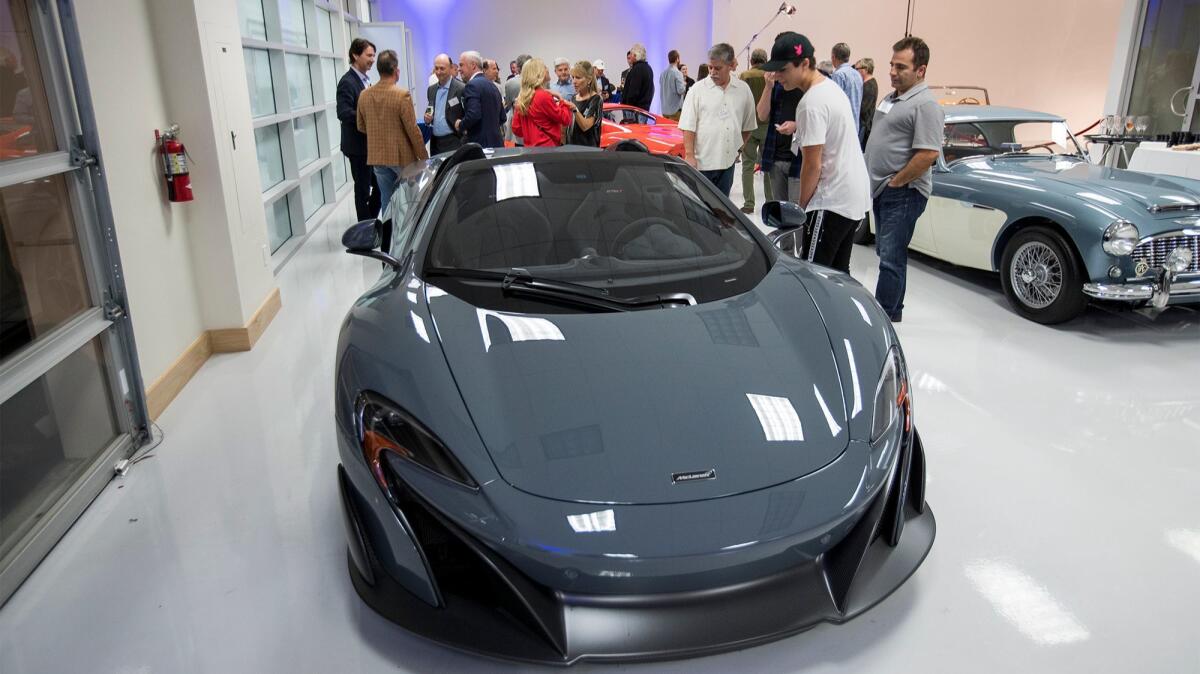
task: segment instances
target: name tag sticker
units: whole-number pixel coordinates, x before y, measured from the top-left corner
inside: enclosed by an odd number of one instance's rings
[[[459,99],[457,97],[449,99],[447,104],[451,107],[459,105]]]
[[[730,117],[730,113],[728,107],[725,105],[721,105],[719,112],[719,118],[722,120],[728,120]]]
[[[889,112],[892,108],[895,102],[885,99],[878,105],[877,110],[880,112],[885,114]]]

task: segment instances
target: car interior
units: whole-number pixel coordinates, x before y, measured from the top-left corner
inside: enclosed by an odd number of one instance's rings
[[[947,163],[971,157],[997,155],[1017,151],[1027,153],[1039,151],[1049,154],[1072,153],[1048,136],[1054,135],[1048,132],[1054,123],[1039,121],[998,121],[994,122],[963,122],[946,124],[945,129],[942,154]]]
[[[527,269],[556,267],[554,275],[571,277],[636,274],[650,268],[658,270],[676,263],[693,270],[698,262],[741,261],[755,243],[727,207],[673,167],[657,162],[629,164],[612,161],[574,161],[509,162],[509,170],[486,166],[460,172],[440,215],[430,258],[432,266],[442,267],[505,270],[516,267]],[[520,189],[513,192],[507,184],[513,171],[527,174]]]
[[[644,113],[629,109],[614,109],[604,111],[604,115],[607,120],[614,123],[622,125],[656,125],[656,119]]]

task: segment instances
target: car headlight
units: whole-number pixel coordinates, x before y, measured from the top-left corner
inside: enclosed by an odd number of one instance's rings
[[[895,423],[903,422],[905,433],[912,428],[912,402],[906,367],[898,345],[893,347],[889,352],[875,392],[872,428],[870,442],[874,443],[890,430]]]
[[[443,477],[470,488],[477,488],[477,484],[450,451],[428,430],[404,411],[380,396],[368,392],[359,396],[356,409],[360,444],[367,463],[376,480],[385,491],[389,490],[388,480],[382,465],[384,452],[390,452],[401,458],[431,471]]]
[[[1133,223],[1123,220],[1117,220],[1109,225],[1106,229],[1103,236],[1103,250],[1113,256],[1126,256],[1131,255],[1138,243],[1140,236],[1138,229]]]

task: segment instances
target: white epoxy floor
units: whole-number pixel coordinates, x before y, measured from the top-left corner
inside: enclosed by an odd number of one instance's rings
[[[908,302],[900,331],[916,387],[916,415],[929,456],[929,500],[938,517],[938,538],[927,561],[907,584],[873,611],[843,626],[826,625],[766,646],[704,659],[624,667],[578,665],[575,671],[693,672],[1200,672],[1200,312],[1173,308],[1155,319],[1095,309],[1069,325],[1048,328],[1020,319],[1007,308],[995,277],[920,259],[910,265]],[[349,584],[334,475],[337,460],[331,417],[334,342],[345,310],[380,269],[378,263],[344,255],[337,244],[349,211],[316,233],[279,276],[284,308],[252,353],[214,356],[159,420],[167,438],[152,457],[112,482],[0,613],[0,671],[5,674],[79,672],[386,672],[532,671],[536,668],[471,658],[420,640],[372,613]],[[855,247],[851,271],[870,288],[878,264],[872,248]]]

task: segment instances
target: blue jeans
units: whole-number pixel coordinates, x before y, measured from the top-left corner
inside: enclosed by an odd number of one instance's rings
[[[914,233],[917,220],[925,210],[928,199],[917,190],[906,187],[886,187],[875,197],[873,207],[876,229],[876,247],[880,260],[880,271],[875,296],[887,315],[893,320],[898,320],[902,314],[906,284],[907,251]]]
[[[401,167],[383,166],[372,166],[380,194],[380,211],[378,217],[382,218],[387,211],[390,203],[391,197],[399,180]]]
[[[699,172],[712,183],[716,188],[727,196],[729,196],[732,187],[734,176],[734,166],[732,165],[728,168],[723,170],[703,171]]]

